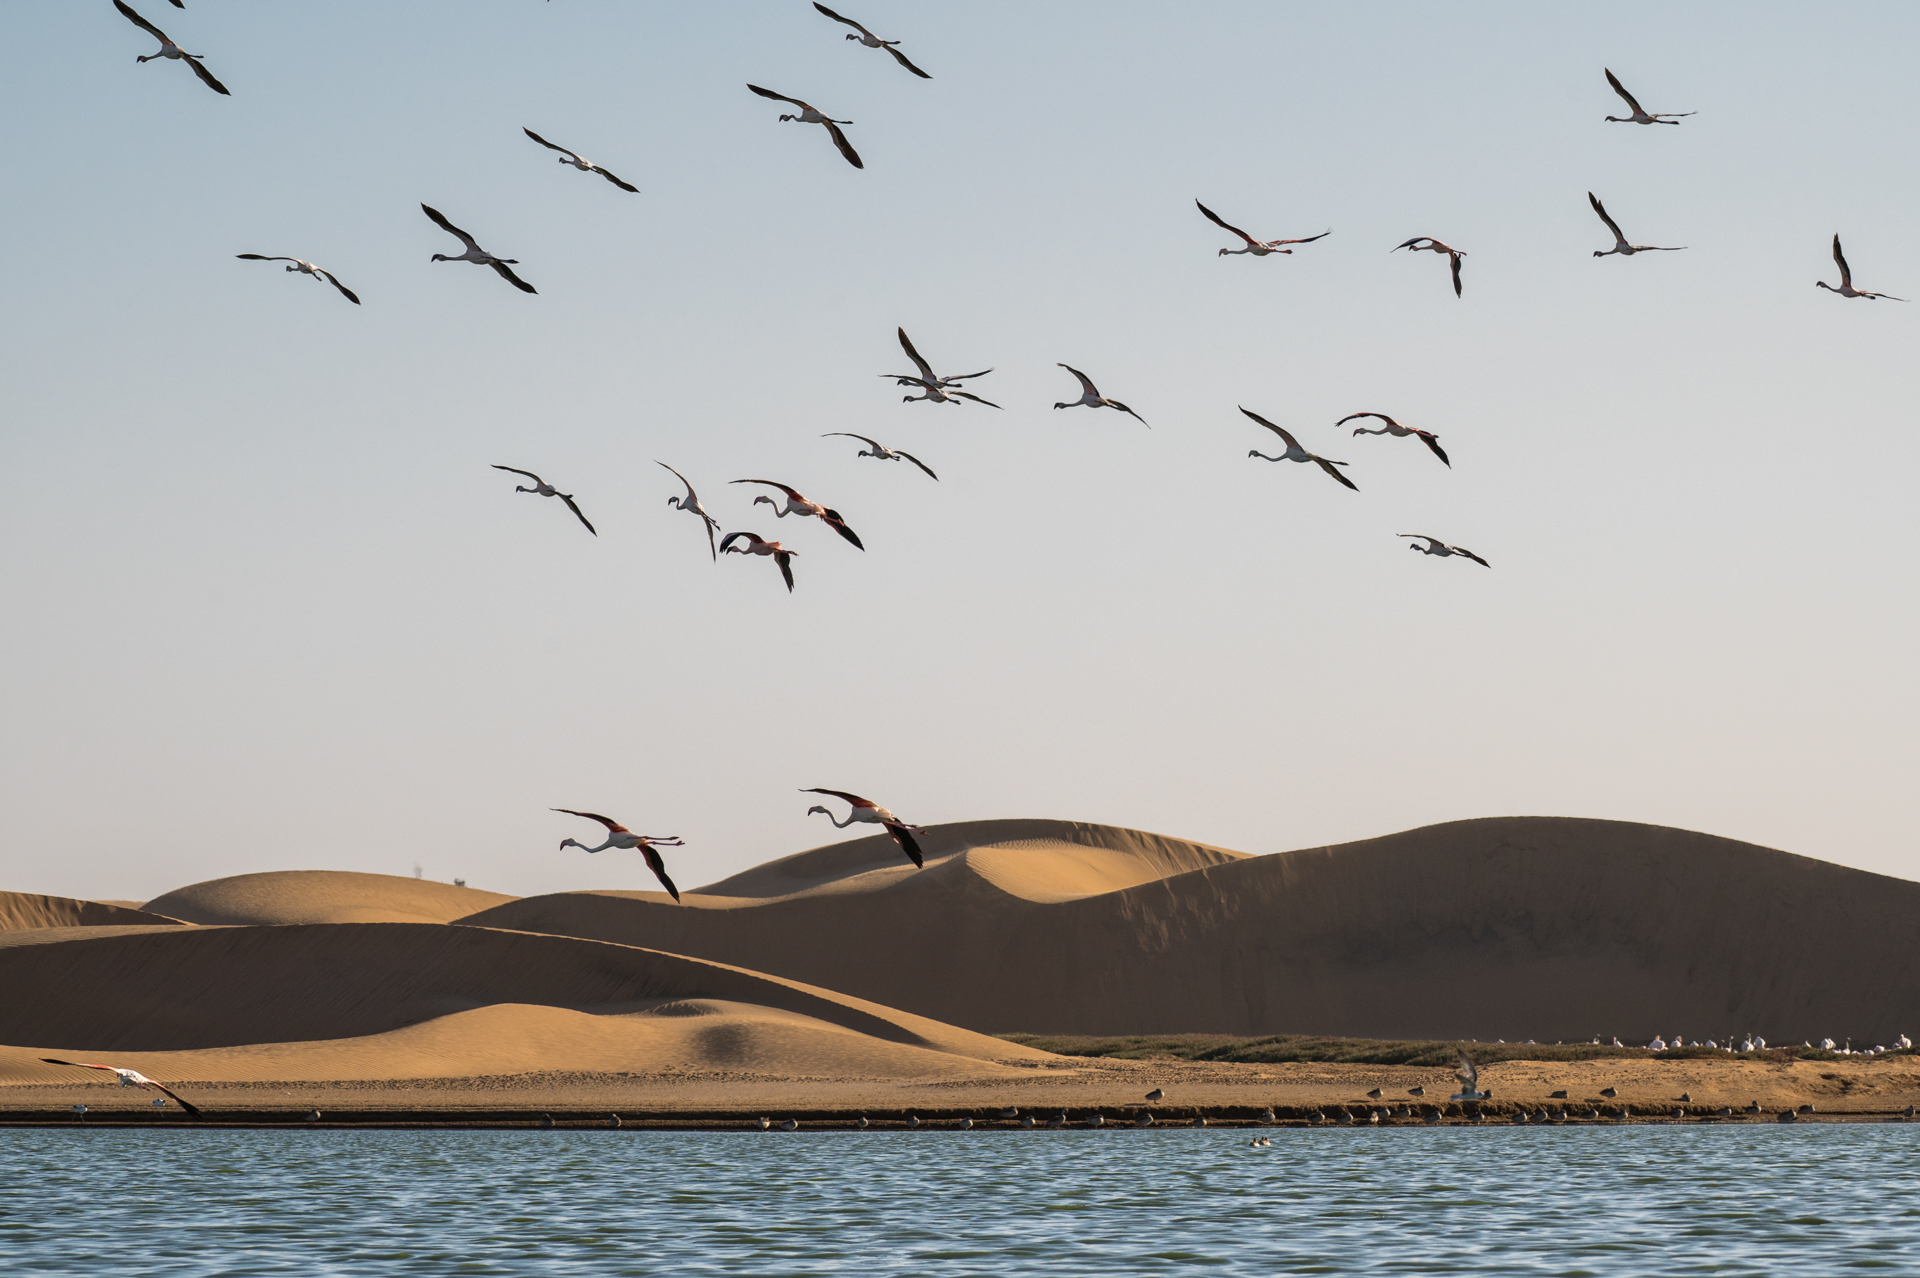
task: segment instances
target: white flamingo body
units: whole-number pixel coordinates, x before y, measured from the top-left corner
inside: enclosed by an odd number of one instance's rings
[[[319,280],[323,279],[332,285],[350,302],[359,305],[361,299],[328,271],[302,259],[282,256],[270,256],[248,253],[235,255],[242,260],[281,261],[291,263],[283,269],[288,272],[298,272]]]
[[[789,486],[773,481],[758,479],[743,479],[730,482],[760,484],[774,487],[781,491],[785,498],[784,503],[766,495],[757,496],[752,504],[767,503],[773,508],[777,518],[784,518],[790,515],[819,518],[843,538],[864,551],[864,547],[859,537],[850,529],[837,511],[808,499]]]
[[[1251,449],[1248,456],[1255,457],[1274,462],[1285,461],[1316,464],[1328,475],[1351,490],[1358,491],[1356,485],[1336,468],[1348,463],[1324,458],[1305,450],[1289,432],[1250,410],[1240,407],[1242,413],[1260,425],[1275,433],[1286,445],[1285,452],[1276,456],[1270,456]]]
[[[515,491],[531,493],[545,497],[557,497],[561,499],[590,533],[597,536],[597,532],[576,503],[573,495],[559,492],[555,487],[534,473],[499,464],[493,464],[492,468],[499,469],[527,477],[534,481],[534,486],[517,485]]]
[[[186,53],[162,31],[146,20],[121,0],[114,0],[115,6],[122,15],[157,39],[161,46],[156,54],[136,56],[136,61],[143,64],[149,61],[161,59],[184,61],[202,82],[221,95],[231,96],[229,92],[205,67],[199,59],[203,56]],[[185,7],[176,0],[176,7]]]
[[[1429,535],[1421,534],[1396,534],[1400,537],[1415,539],[1409,548],[1430,555],[1444,557],[1457,556],[1467,558],[1485,567],[1491,567],[1488,562],[1464,547],[1448,545]],[[1427,545],[1421,546],[1419,541],[1425,541]]]
[[[1633,113],[1630,117],[1606,117],[1607,122],[1629,122],[1643,125],[1658,124],[1678,125],[1679,119],[1697,113],[1647,113],[1610,70],[1603,68],[1608,83],[1625,102]]]
[[[1058,402],[1053,405],[1056,410],[1078,406],[1097,408],[1103,407],[1113,409],[1133,416],[1145,426],[1152,427],[1132,409],[1119,401],[1103,396],[1088,376],[1073,367],[1060,363],[1058,365],[1073,374],[1080,383],[1083,392],[1079,399],[1069,402]]]
[[[668,505],[694,514],[702,520],[707,532],[712,557],[717,562],[717,550],[715,546],[715,533],[719,528],[718,522],[706,512],[690,483],[675,469],[663,462],[655,462],[667,469],[686,486],[686,495],[682,497],[669,496],[666,500]]]
[[[610,818],[589,812],[556,808],[551,810],[593,820],[606,826],[608,838],[599,847],[590,847],[571,838],[564,839],[559,845],[559,851],[573,845],[591,854],[610,849],[639,849],[651,871],[678,904],[680,893],[669,877],[662,856],[654,849],[658,846],[684,846],[684,841],[676,836],[646,836],[636,834]]]
[[[546,148],[562,153],[558,163],[570,165],[580,171],[598,174],[620,189],[632,193],[638,193],[637,189],[605,169],[588,161],[578,154],[567,148],[551,143],[530,129],[523,126],[523,131],[530,139]]]
[[[891,449],[868,437],[850,432],[828,432],[821,437],[851,437],[862,441],[869,445],[868,449],[861,450],[855,455],[885,460],[907,460],[937,481],[938,477],[934,472],[916,457],[903,451]]]
[[[871,801],[846,792],[821,788],[803,788],[802,792],[826,794],[846,801],[851,808],[846,821],[837,820],[828,808],[817,805],[809,808],[807,815],[826,814],[837,829],[856,823],[875,823],[883,825],[896,842],[917,868],[924,868],[924,858],[914,836],[926,833],[921,828],[902,821],[895,814]]]
[[[1600,257],[1613,254],[1630,255],[1650,251],[1683,251],[1685,246],[1670,248],[1630,244],[1620,230],[1617,224],[1606,211],[1603,204],[1593,193],[1588,192],[1590,205],[1616,239],[1613,248],[1603,251],[1594,251],[1593,256]]]
[[[853,167],[863,169],[863,162],[838,126],[853,123],[851,120],[835,120],[807,103],[749,83],[748,88],[759,96],[789,103],[800,108],[799,114],[783,114],[778,117],[781,122],[793,121],[805,124],[820,124],[826,128],[839,151]]]
[[[1247,254],[1257,256],[1280,254],[1291,255],[1292,249],[1283,246],[1313,242],[1330,234],[1330,230],[1311,237],[1258,241],[1242,230],[1226,223],[1197,199],[1195,203],[1204,216],[1216,225],[1240,237],[1245,243],[1244,247],[1237,249],[1221,248],[1217,255]]]
[[[472,236],[454,225],[435,209],[422,203],[421,208],[434,223],[463,242],[465,250],[457,255],[433,254],[431,261],[458,261],[490,267],[504,279],[528,294],[537,293],[535,288],[518,277],[509,267],[518,264],[517,259],[501,259],[483,250]]]
[[[1896,300],[1907,300],[1880,293],[1864,291],[1855,289],[1851,282],[1850,268],[1843,254],[1839,236],[1835,234],[1832,243],[1832,254],[1841,274],[1841,281],[1838,287],[1829,285],[1822,281],[1816,281],[1817,286],[1826,289],[1846,298],[1858,298]]]
[[[787,549],[778,541],[768,541],[751,532],[737,531],[726,535],[720,542],[719,553],[737,553],[773,557],[782,575],[789,593],[794,590],[794,580],[791,568],[791,557],[799,552]],[[734,544],[744,539],[744,546]]]

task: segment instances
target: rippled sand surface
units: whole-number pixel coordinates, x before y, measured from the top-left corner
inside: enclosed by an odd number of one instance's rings
[[[10,1274],[274,1275],[1035,1274],[1047,1275],[1352,1273],[1589,1275],[1834,1273],[1861,1268],[1920,1274],[1915,1124],[1730,1129],[1271,1131],[1272,1149],[1249,1149],[1246,1131],[859,1134],[833,1135],[592,1132],[8,1132],[0,1196],[0,1246]]]

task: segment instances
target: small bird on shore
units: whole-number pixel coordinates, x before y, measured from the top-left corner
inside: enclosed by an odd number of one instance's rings
[[[855,456],[868,457],[885,460],[908,460],[937,482],[938,476],[926,464],[916,457],[903,451],[891,449],[868,437],[850,432],[827,432],[821,437],[850,437],[860,440],[869,445],[869,448],[858,451]]]
[[[1195,1128],[1204,1128],[1208,1125],[1207,1120],[1204,1116],[1196,1116],[1191,1122],[1191,1126]]]
[[[544,147],[561,153],[562,157],[558,162],[571,165],[580,171],[598,174],[617,187],[630,193],[638,193],[637,188],[629,184],[602,167],[587,161],[579,155],[564,147],[551,143],[530,129],[523,126],[523,132],[532,140]]]
[[[504,279],[527,294],[536,294],[537,290],[514,273],[509,267],[519,264],[516,259],[501,259],[483,250],[472,236],[454,225],[435,209],[422,203],[421,208],[437,226],[460,239],[465,245],[464,251],[457,255],[433,254],[431,262],[458,261],[490,267]]]
[[[210,88],[221,95],[231,96],[228,89],[207,70],[200,60],[203,55],[188,54],[170,39],[165,33],[142,17],[121,0],[114,0],[115,6],[123,16],[159,40],[161,47],[156,54],[135,57],[138,64],[162,58],[186,62],[200,80]],[[176,0],[176,7],[185,7]]]
[[[89,1111],[89,1107],[84,1104],[77,1104],[69,1106],[70,1110],[83,1119]]]
[[[305,1117],[305,1121],[310,1122],[317,1122],[321,1120],[322,1116],[321,1112],[316,1109],[311,1109]]]
[[[1344,417],[1335,423],[1337,427],[1359,418],[1376,418],[1385,424],[1379,428],[1353,428],[1352,435],[1387,435],[1397,437],[1417,437],[1440,460],[1450,468],[1450,460],[1438,442],[1438,436],[1430,431],[1404,426],[1385,414],[1374,412],[1359,412]]]
[[[717,552],[715,545],[715,534],[720,528],[719,522],[706,512],[690,482],[674,468],[663,462],[656,461],[657,465],[669,470],[686,488],[685,497],[669,496],[666,500],[668,505],[695,514],[703,521],[710,542],[710,554],[717,563]]]
[[[778,117],[781,122],[790,121],[823,125],[829,133],[835,145],[846,160],[857,169],[864,169],[864,163],[838,126],[842,124],[851,124],[852,120],[834,120],[807,103],[749,83],[749,90],[762,97],[789,103],[800,108],[800,114],[783,114]]]
[[[1063,1110],[1047,1123],[1050,1128],[1064,1128],[1069,1122],[1067,1111]]]
[[[1155,1120],[1153,1114],[1148,1111],[1143,1111],[1135,1118],[1134,1126],[1142,1128],[1153,1126]]]
[[[573,495],[560,492],[536,474],[520,469],[499,464],[492,464],[492,468],[499,469],[527,477],[534,481],[534,487],[516,485],[515,492],[531,493],[545,497],[559,497],[576,516],[586,529],[592,534],[597,536],[597,531],[578,506]]]
[[[720,543],[717,553],[731,553],[770,556],[774,559],[782,575],[789,593],[794,590],[794,581],[791,565],[791,557],[800,552],[783,547],[782,542],[768,541],[749,531],[737,531],[727,534]],[[735,548],[734,543],[745,538],[745,547]]]
[[[1568,1096],[1568,1091],[1563,1089],[1550,1092],[1550,1098],[1555,1099],[1566,1099]]]
[[[1020,1124],[1023,1129],[1033,1129],[1036,1125],[1036,1121],[1033,1115],[1029,1114],[1021,1116]]]
[[[539,1127],[543,1129],[551,1129],[555,1127],[555,1122],[551,1115],[547,1113],[542,1113],[539,1120]]]
[[[1425,1122],[1430,1125],[1437,1125],[1441,1120],[1441,1111],[1437,1108],[1433,1108],[1428,1111],[1425,1116]]]
[[[1382,1088],[1376,1087],[1367,1092],[1366,1096],[1371,1099],[1379,1099],[1382,1095]]]
[[[101,1064],[74,1062],[53,1058],[40,1058],[43,1063],[108,1072],[116,1075],[120,1088],[132,1087],[145,1091],[157,1091],[179,1104],[181,1108],[195,1118],[203,1116],[198,1108],[159,1082],[134,1069]],[[86,1113],[86,1106],[75,1106],[76,1112]]]
[[[1449,256],[1452,285],[1457,297],[1462,296],[1461,265],[1464,253],[1430,236],[1416,236],[1395,247],[1394,252],[1404,248],[1414,252],[1429,251]]]
[[[1614,254],[1631,255],[1651,251],[1684,251],[1685,246],[1673,248],[1630,244],[1605,209],[1603,204],[1593,193],[1588,192],[1590,205],[1616,239],[1615,246],[1609,250],[1592,252],[1595,258]]]
[[[1678,1100],[1684,1103],[1692,1103],[1690,1092],[1683,1092],[1682,1096]]]
[[[1288,461],[1317,464],[1325,473],[1350,490],[1358,491],[1357,486],[1335,467],[1347,466],[1345,462],[1329,460],[1305,450],[1289,432],[1241,405],[1240,411],[1251,420],[1275,433],[1286,445],[1284,452],[1276,456],[1270,456],[1255,450],[1250,450],[1247,456],[1273,462]]]
[[[1827,284],[1823,281],[1816,281],[1817,286],[1848,298],[1859,298],[1897,300],[1907,300],[1880,293],[1857,290],[1852,286],[1850,268],[1843,254],[1839,236],[1835,233],[1832,243],[1832,256],[1841,274],[1841,281],[1838,287]],[[1824,1044],[1830,1048],[1832,1042],[1829,1038]]]
[[[1670,1112],[1670,1118],[1677,1120],[1684,1118],[1685,1112],[1681,1107],[1675,1106]]]
[[[879,38],[861,24],[837,13],[815,0],[814,8],[831,19],[854,28],[859,34],[848,34],[844,39],[861,43],[864,47],[884,49],[905,69],[921,78],[932,79],[930,75],[913,64],[896,47],[901,41],[887,41]]]
[[[778,1125],[780,1130],[784,1132],[792,1132],[798,1128],[798,1121],[790,1118],[785,1120]]]
[[[850,804],[850,813],[845,821],[836,820],[829,809],[818,805],[809,808],[807,814],[826,814],[836,828],[844,828],[856,822],[881,824],[917,868],[924,868],[924,858],[914,836],[926,833],[921,828],[902,821],[890,811],[868,800],[846,792],[815,787],[801,788],[801,792],[820,793],[839,798]]]
[[[1718,1117],[1731,1117],[1734,1111],[1729,1105],[1721,1108],[1715,1112]]]
[[[1163,1099],[1165,1094],[1162,1088],[1157,1087],[1145,1095],[1145,1099],[1149,1102],[1157,1102]]]
[[[609,1129],[619,1129],[622,1125],[622,1121],[617,1114],[610,1114],[605,1122],[605,1126]]]
[[[869,1127],[869,1120],[862,1114],[856,1121],[854,1125],[857,1129],[864,1130]]]
[[[849,543],[864,551],[864,547],[859,537],[846,524],[839,512],[806,498],[796,490],[780,482],[760,479],[742,479],[729,482],[736,484],[743,483],[766,485],[780,490],[785,496],[785,504],[765,494],[754,497],[752,505],[765,503],[772,507],[777,519],[783,519],[789,515],[818,518]]]
[[[1415,1097],[1424,1097],[1425,1093],[1424,1085],[1418,1085],[1408,1090],[1408,1094]]]
[[[1264,256],[1274,254],[1291,255],[1292,250],[1282,246],[1313,242],[1330,234],[1330,230],[1312,237],[1259,241],[1238,228],[1226,223],[1203,204],[1196,199],[1195,204],[1208,220],[1245,241],[1245,247],[1236,249],[1220,248],[1218,255],[1248,254],[1256,256]]]
[[[959,1130],[971,1130],[973,1126],[973,1120],[969,1117],[963,1117],[957,1125]]]
[[[1611,1085],[1601,1090],[1600,1094],[1604,1097],[1611,1098],[1617,1097],[1618,1093],[1616,1088]],[[1556,1096],[1565,1096],[1565,1092],[1555,1093]]]
[[[1004,1120],[1010,1120],[1019,1116],[1018,1108],[1009,1106],[1001,1109],[998,1113],[998,1117]]]
[[[1483,566],[1490,567],[1487,561],[1463,547],[1445,544],[1438,539],[1426,534],[1397,534],[1398,537],[1415,539],[1416,543],[1408,547],[1430,556],[1449,557],[1457,556],[1467,558]],[[1426,542],[1424,546],[1417,544],[1418,540]]]
[[[283,256],[271,256],[248,253],[235,255],[240,260],[281,261],[292,263],[283,269],[287,272],[296,272],[305,274],[317,280],[322,279],[334,286],[346,299],[356,305],[360,305],[360,298],[328,271],[302,259]]]
[[[1610,70],[1603,68],[1607,81],[1614,90],[1626,103],[1633,113],[1630,117],[1605,117],[1607,122],[1628,122],[1645,125],[1656,124],[1678,125],[1679,119],[1697,112],[1647,114]]]
[[[1353,1125],[1355,1120],[1351,1112],[1343,1109],[1340,1113],[1337,1122],[1341,1125]]]
[[[1078,400],[1069,402],[1056,402],[1053,406],[1056,410],[1079,406],[1095,408],[1104,407],[1117,410],[1133,416],[1145,426],[1152,427],[1133,410],[1121,402],[1102,396],[1087,375],[1063,363],[1056,365],[1065,368],[1079,380],[1083,394]]]
[[[1270,1123],[1275,1121],[1275,1112],[1270,1106],[1262,1110],[1260,1117],[1260,1121]]]
[[[910,1128],[919,1128],[922,1124],[922,1120],[916,1115],[910,1115],[907,1120],[907,1126]]]
[[[1491,1089],[1484,1092],[1477,1090],[1478,1067],[1465,1051],[1459,1051],[1455,1071],[1456,1076],[1462,1085],[1462,1090],[1450,1096],[1449,1100],[1462,1101],[1477,1101],[1491,1098]]]
[[[1104,1125],[1104,1116],[1098,1113],[1089,1116],[1085,1121],[1086,1126],[1090,1128],[1098,1128]]]
[[[607,817],[589,812],[555,808],[551,810],[596,821],[607,827],[608,838],[599,847],[589,847],[572,838],[564,839],[559,845],[559,851],[571,845],[592,854],[609,849],[639,849],[651,871],[676,903],[680,903],[680,894],[668,875],[662,858],[655,846],[684,846],[684,841],[677,836],[640,836]]]

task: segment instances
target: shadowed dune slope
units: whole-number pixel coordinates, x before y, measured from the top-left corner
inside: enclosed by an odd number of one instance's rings
[[[109,903],[15,892],[0,892],[0,931],[11,931],[55,928],[163,924],[177,924],[177,919]]]
[[[773,972],[987,1032],[1021,1028],[1083,1034],[1310,1032],[1373,1038],[1588,1039],[1759,1032],[1779,1042],[1831,1034],[1882,1042],[1920,1025],[1920,885],[1704,834],[1626,822],[1516,816],[1450,823],[1348,844],[1215,862],[1097,895],[1047,897],[999,887],[1020,877],[1018,845],[996,846],[976,873],[960,851],[918,873],[887,870],[871,891],[835,890],[835,879],[887,861],[885,835],[791,857],[707,889],[763,892],[760,902],[691,894],[680,908],[654,893],[576,893],[520,899],[471,921],[640,944]],[[1074,841],[1062,823],[1031,822],[1024,838]]]
[[[856,1072],[891,1074],[941,1055],[972,1059],[1049,1059],[1045,1054],[840,995],[714,963],[597,941],[436,924],[326,924],[150,930],[0,948],[0,1042],[86,1052],[161,1052],[388,1036],[386,1044],[362,1045],[347,1077],[477,1073],[473,1066],[447,1067],[462,1043],[475,1045],[475,1061],[541,1061],[537,1068],[586,1068],[579,1060],[625,1060],[624,1069],[645,1070],[700,1061],[789,1073],[801,1062],[838,1058]],[[424,1060],[374,1061],[382,1051],[417,1051]],[[788,1062],[775,1050],[783,1040],[798,1054]],[[525,1041],[494,1041],[494,1034],[532,1035]]]
[[[507,895],[405,877],[343,871],[282,871],[242,875],[203,882],[171,891],[146,904],[145,909],[192,923],[232,925],[370,922],[446,922],[516,899]]]

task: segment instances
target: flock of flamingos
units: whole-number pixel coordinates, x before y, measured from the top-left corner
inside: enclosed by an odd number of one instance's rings
[[[706,510],[692,484],[674,468],[660,462],[681,484],[685,493],[667,497],[667,503],[700,519],[715,563],[722,553],[771,557],[791,593],[795,550],[750,531],[722,532],[722,525]],[[938,375],[901,328],[898,343],[916,371],[880,375],[919,392],[902,397],[905,401],[999,407],[964,387],[993,370],[957,375]],[[677,903],[680,898],[657,847],[684,845],[679,837],[638,835],[613,819],[592,812],[554,809],[604,825],[607,838],[594,848],[569,837],[559,845],[595,853],[607,849],[639,850],[657,879]],[[751,505],[768,504],[775,517],[817,518],[853,547],[865,550],[860,538],[838,511],[778,481],[750,478],[730,482],[771,487],[780,495],[756,494]],[[870,800],[837,789],[807,789],[845,801],[851,810],[843,822],[817,804],[807,814],[824,813],[840,829],[857,822],[881,824],[916,868],[924,864],[915,836],[924,832]],[[511,269],[520,262],[492,254],[435,208],[421,204],[424,215],[464,246],[458,254],[433,254],[432,262],[455,261],[487,267],[527,295],[538,291]],[[1243,406],[1245,417],[1278,437],[1285,449],[1273,455],[1250,449],[1249,458],[1311,464],[1348,489],[1359,489],[1341,470],[1349,464],[1308,451],[1289,431]],[[805,101],[750,83],[750,92],[798,108],[778,121],[822,125],[839,154],[857,170],[866,166],[841,127],[853,121],[835,119]],[[229,90],[204,66],[203,55],[189,53],[122,0],[112,0],[121,15],[159,41],[159,52],[137,57],[140,63],[162,59],[182,62],[212,91],[229,96]],[[1218,249],[1219,255],[1291,255],[1295,247],[1324,239],[1331,232],[1291,239],[1258,240],[1196,201],[1201,216],[1242,241],[1242,247]],[[1357,412],[1335,424],[1373,418],[1380,426],[1356,426],[1351,433],[1418,439],[1443,465],[1452,466],[1435,433],[1404,425],[1382,412]],[[887,53],[906,71],[921,79],[932,79],[892,42],[817,2],[812,7],[828,19],[852,28],[844,39]],[[1102,393],[1088,374],[1063,363],[1059,364],[1078,381],[1079,397],[1054,404],[1054,408],[1110,408],[1149,425],[1133,408]],[[1632,114],[1605,117],[1607,122],[1677,126],[1687,113],[1648,113],[1609,69],[1605,79]],[[1402,242],[1393,251],[1430,252],[1447,257],[1453,292],[1463,297],[1462,266],[1466,252],[1424,234]],[[526,138],[559,154],[559,163],[603,178],[622,192],[638,194],[638,189],[606,169],[526,128]],[[327,282],[349,302],[360,306],[360,298],[330,271],[299,257],[242,253],[244,260],[286,262],[285,270]],[[1589,193],[1591,207],[1615,242],[1594,257],[1673,251],[1681,248],[1630,243],[1598,197]],[[590,534],[598,534],[574,497],[530,470],[496,464],[533,482],[514,491],[559,498]],[[1906,300],[1856,288],[1837,233],[1831,245],[1840,283],[1816,283],[1844,298]],[[935,471],[917,457],[852,432],[830,432],[866,444],[857,456],[909,462],[937,482]],[[1488,567],[1486,558],[1427,534],[1397,534],[1411,541],[1409,548],[1431,556],[1460,557]],[[198,1111],[138,1071],[52,1060],[115,1073],[124,1086],[157,1087],[197,1117]],[[185,10],[184,0],[168,0],[175,8]]]

